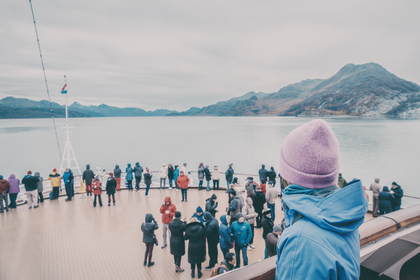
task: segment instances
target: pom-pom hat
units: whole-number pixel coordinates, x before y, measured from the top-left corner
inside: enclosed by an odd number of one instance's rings
[[[317,119],[297,128],[291,132],[281,146],[280,155],[280,175],[290,183],[311,189],[321,189],[332,186],[337,185],[338,181],[339,165],[339,149],[338,142],[331,128],[325,120]]]

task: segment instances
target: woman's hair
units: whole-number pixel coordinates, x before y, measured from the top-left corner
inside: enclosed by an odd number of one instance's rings
[[[204,165],[205,164],[201,163],[200,162],[199,167],[204,167]]]
[[[168,167],[173,167],[171,163],[170,164],[169,162]]]
[[[235,184],[239,183],[238,182],[238,178],[236,177],[235,176],[232,183]]]

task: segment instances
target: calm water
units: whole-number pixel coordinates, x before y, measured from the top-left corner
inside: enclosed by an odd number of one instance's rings
[[[162,163],[182,164],[186,162],[191,170],[196,170],[200,162],[212,166],[217,164],[222,171],[226,170],[229,163],[233,162],[235,173],[257,173],[262,162],[278,171],[279,150],[282,142],[291,130],[311,120],[307,118],[267,117],[134,117],[131,118],[93,118],[71,119],[73,148],[82,171],[88,162],[94,170],[98,165],[110,172],[117,163],[123,168],[128,163],[140,162],[143,167],[147,166],[152,170],[158,170]],[[341,152],[341,171],[347,182],[359,177],[367,188],[376,176],[381,177],[381,184],[390,186],[394,180],[402,186],[406,194],[420,196],[419,172],[420,168],[420,120],[359,119],[343,118],[327,118],[327,122],[331,125],[339,141]],[[0,120],[0,149],[2,161],[0,172],[5,177],[12,173],[21,178],[28,170],[37,171],[46,177],[54,166],[59,168],[60,160],[53,127],[52,119],[26,119],[22,120]],[[59,134],[61,150],[64,146],[64,119],[56,120]],[[405,199],[406,206],[420,201]]]

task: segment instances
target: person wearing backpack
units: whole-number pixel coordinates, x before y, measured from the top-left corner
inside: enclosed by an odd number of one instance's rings
[[[141,229],[143,233],[143,242],[145,243],[146,247],[144,259],[144,266],[152,267],[155,263],[151,261],[153,253],[153,248],[156,243],[157,246],[157,239],[155,234],[154,233],[155,230],[158,229],[158,225],[154,218],[152,214],[148,213],[145,217],[145,222],[141,224]],[[148,264],[147,261],[147,256],[148,258]]]
[[[216,264],[212,272],[211,277],[230,271],[234,269],[235,261],[236,263],[235,254],[233,253],[227,253],[225,259],[222,263],[218,264]]]

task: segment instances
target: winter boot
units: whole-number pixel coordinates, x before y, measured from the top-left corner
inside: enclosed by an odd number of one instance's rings
[[[195,278],[195,269],[192,269],[191,272],[191,277],[194,278]]]
[[[202,276],[202,274],[201,270],[198,270],[198,278],[199,280]]]

